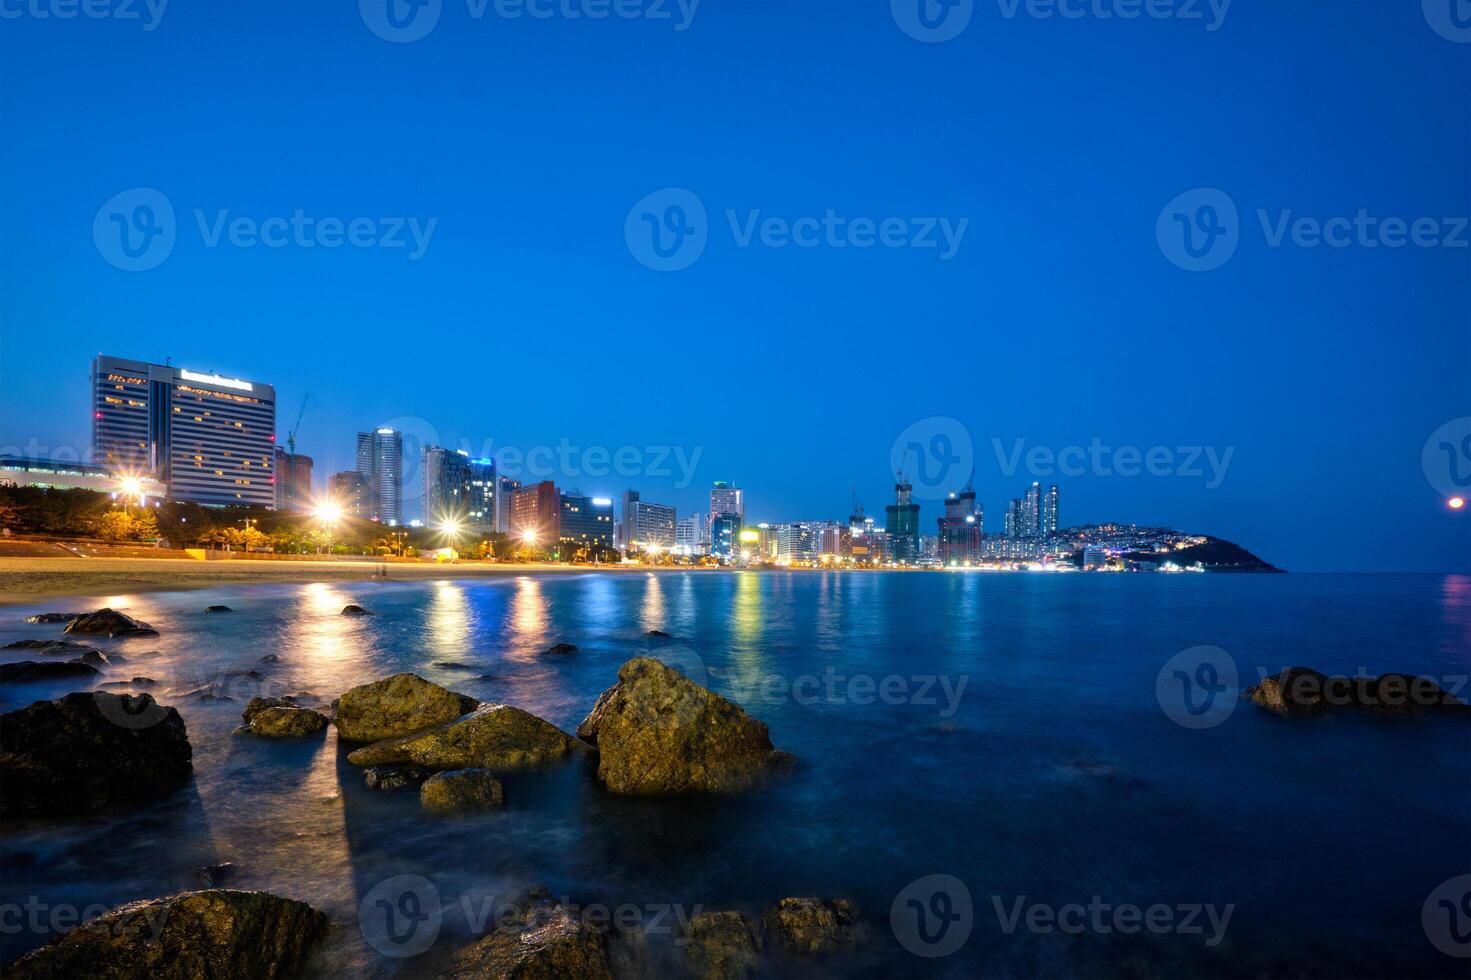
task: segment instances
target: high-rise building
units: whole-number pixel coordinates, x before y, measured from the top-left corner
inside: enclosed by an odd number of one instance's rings
[[[511,497],[509,534],[518,541],[548,549],[554,547],[561,537],[560,530],[561,505],[559,492],[553,481],[542,481],[534,485],[517,489]]]
[[[1042,497],[1040,484],[1034,481],[1025,493],[1020,514],[1020,527],[1017,534],[1024,537],[1037,537],[1041,535]]]
[[[346,516],[367,519],[371,512],[369,485],[363,475],[355,470],[335,473],[329,480],[329,498]]]
[[[305,511],[313,507],[313,459],[306,455],[289,453],[277,447],[275,451],[275,506],[278,511]]]
[[[983,524],[982,509],[976,505],[976,493],[968,486],[963,491],[950,493],[944,502],[945,512],[938,520],[937,549],[937,560],[943,565],[963,565],[982,558]]]
[[[506,477],[499,477],[497,481],[498,496],[494,514],[496,531],[507,534],[511,534],[513,529],[512,512],[511,504],[513,495],[522,488],[520,481]]]
[[[469,459],[470,475],[468,493],[468,508],[467,519],[474,532],[481,535],[497,530],[497,493],[496,466],[493,458]]]
[[[722,514],[730,514],[735,516],[743,523],[745,514],[743,492],[740,488],[734,487],[724,481],[718,481],[713,484],[710,494],[710,513],[712,525],[715,517]]]
[[[1042,535],[1050,537],[1056,535],[1059,531],[1059,488],[1054,484],[1049,489],[1044,498],[1042,516]]]
[[[357,437],[357,470],[364,477],[369,490],[367,518],[391,525],[401,524],[403,520],[402,493],[403,434],[390,428],[382,428],[371,432],[359,433]]]
[[[623,546],[634,549],[653,547],[666,550],[675,546],[676,512],[674,507],[641,500],[638,491],[628,490],[625,495],[622,526],[623,530]]]
[[[901,476],[895,487],[895,503],[886,507],[887,540],[890,559],[901,564],[914,563],[920,556],[919,543],[919,522],[920,506],[912,502],[912,486]]]
[[[777,560],[788,563],[814,562],[818,557],[818,543],[814,525],[807,522],[795,522],[777,526]]]
[[[710,554],[715,557],[729,559],[735,557],[739,550],[739,540],[742,527],[742,518],[734,513],[720,513],[712,515],[710,526]]]
[[[1008,505],[1004,521],[1004,536],[1008,538],[1015,538],[1022,536],[1022,529],[1024,525],[1023,502],[1022,498],[1013,498]]]
[[[269,508],[276,506],[275,465],[275,390],[267,384],[99,354],[92,363],[92,431],[94,462],[112,472],[151,477],[163,482],[171,499],[210,505],[252,504]]]
[[[423,497],[423,518],[426,526],[437,527],[451,521],[462,524],[469,523],[471,487],[471,467],[468,453],[436,446],[425,446],[422,451]]]
[[[559,496],[558,541],[564,545],[570,545],[574,550],[590,547],[606,549],[613,547],[614,514],[612,498],[585,496],[575,490]]]
[[[684,554],[694,554],[700,552],[703,542],[704,519],[702,514],[696,512],[677,521],[675,532],[675,545],[677,550]]]

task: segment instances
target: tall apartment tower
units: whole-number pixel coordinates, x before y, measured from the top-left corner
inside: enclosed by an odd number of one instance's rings
[[[403,523],[403,434],[388,427],[358,434],[357,439],[356,468],[368,485],[368,518],[386,524],[395,525]]]
[[[1059,488],[1054,484],[1049,489],[1044,497],[1042,517],[1042,535],[1050,537],[1056,535],[1059,530]]]

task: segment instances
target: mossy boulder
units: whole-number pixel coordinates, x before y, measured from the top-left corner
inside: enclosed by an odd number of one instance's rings
[[[252,733],[263,737],[284,738],[301,737],[318,733],[328,726],[328,717],[316,711],[292,705],[269,707],[256,712],[250,718],[248,724]]]
[[[482,769],[464,769],[441,772],[429,777],[420,785],[420,803],[424,809],[441,813],[470,812],[503,808],[504,804],[504,793],[502,785],[490,772]]]
[[[76,927],[7,967],[7,978],[148,978],[152,980],[197,980],[238,977],[271,978],[291,976],[300,972],[313,946],[327,933],[328,917],[306,903],[261,892],[212,889],[127,904]]]
[[[457,694],[411,673],[401,673],[348,690],[336,701],[334,722],[342,739],[358,742],[374,742],[403,736],[454,720],[477,706],[478,702],[471,698]]]
[[[571,909],[551,899],[544,890],[538,892],[513,915],[507,915],[496,929],[455,954],[449,969],[443,976],[452,980],[483,980],[487,978],[506,978],[510,980],[611,980],[615,977],[608,933],[592,926]]]
[[[825,899],[806,897],[783,898],[764,914],[763,921],[767,942],[791,955],[817,955],[852,950],[858,945],[858,919],[855,907],[845,899]]]
[[[192,776],[192,751],[183,720],[174,708],[159,706],[149,694],[122,695],[105,692],[81,692],[52,701],[41,701],[0,717],[0,816],[75,816],[145,803],[168,796]]]
[[[762,946],[759,928],[736,910],[700,913],[690,920],[685,938],[684,955],[691,972],[701,980],[741,980],[756,968]]]
[[[740,792],[757,784],[775,767],[784,765],[791,757],[774,750],[765,724],[749,717],[741,707],[690,680],[678,670],[647,656],[627,661],[619,671],[619,682],[600,696],[590,713],[578,727],[577,734],[599,750],[598,778],[614,793],[637,795]]]
[[[577,748],[577,743],[571,736],[545,721],[523,710],[505,705],[481,706],[470,714],[412,735],[381,741],[355,750],[348,755],[348,761],[357,765],[411,764],[437,770],[481,768],[496,771],[513,771],[534,768],[559,761]]]

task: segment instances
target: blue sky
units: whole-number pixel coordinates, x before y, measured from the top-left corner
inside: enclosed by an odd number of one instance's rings
[[[454,447],[639,447],[631,479],[579,453],[558,483],[612,496],[633,485],[649,498],[697,510],[712,479],[743,485],[753,519],[844,518],[853,490],[875,512],[891,497],[893,445],[907,429],[927,454],[934,493],[974,472],[990,530],[1031,478],[1060,484],[1064,523],[1118,519],[1220,534],[1289,569],[1471,571],[1471,514],[1449,512],[1421,457],[1431,433],[1471,412],[1471,248],[1385,244],[1385,235],[1317,245],[1306,218],[1434,219],[1424,237],[1444,244],[1471,210],[1471,48],[1414,2],[1237,0],[1226,7],[1159,0],[1161,16],[1119,17],[1128,0],[1069,5],[1081,17],[1035,16],[1054,7],[976,0],[963,31],[941,44],[911,38],[888,2],[702,0],[689,18],[674,1],[620,0],[636,17],[540,17],[448,0],[424,38],[392,44],[370,30],[376,2],[201,4],[175,0],[158,16],[58,19],[53,0],[7,0],[0,36],[0,187],[0,446],[86,447],[88,359],[99,350],[274,382],[284,433],[304,392],[312,395],[297,441],[323,474],[352,465],[353,432],[396,417]],[[125,272],[93,234],[103,204],[138,187],[159,191],[175,214],[173,248],[155,269]],[[687,189],[703,210],[704,252],[677,272],[649,269],[636,230],[671,217],[665,188]],[[1208,223],[1197,188],[1218,189],[1235,210],[1234,253],[1196,272],[1167,230]],[[400,247],[323,247],[321,219],[360,220],[361,239],[376,242],[407,217],[428,237],[418,249],[405,222]],[[279,247],[246,243],[299,211],[317,229]],[[772,218],[810,230],[831,211],[844,231],[789,245]],[[847,233],[888,219],[893,243],[859,247]],[[1035,465],[1072,447],[1086,451],[1066,475]],[[961,233],[952,254],[912,243],[938,239],[944,222]],[[648,447],[678,447],[694,470],[658,460]]]

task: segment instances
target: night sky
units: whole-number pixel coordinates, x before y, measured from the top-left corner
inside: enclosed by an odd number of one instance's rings
[[[88,446],[88,362],[99,351],[274,383],[282,439],[309,391],[298,447],[316,458],[318,480],[352,465],[355,431],[407,416],[409,435],[473,451],[551,447],[559,485],[704,509],[713,479],[746,488],[748,520],[846,519],[854,490],[872,514],[892,499],[894,451],[914,441],[926,458],[910,462],[932,534],[936,495],[973,477],[991,531],[1000,532],[1004,504],[1034,479],[1061,486],[1063,524],[1119,519],[1218,534],[1289,570],[1471,571],[1471,509],[1450,512],[1421,458],[1432,432],[1471,413],[1471,41],[1434,20],[1435,0],[1235,0],[1222,17],[1202,0],[1184,17],[1033,16],[1009,0],[975,0],[970,22],[953,40],[927,44],[902,30],[905,1],[738,0],[660,5],[669,18],[513,18],[450,0],[422,40],[392,44],[370,30],[375,2],[170,3],[157,23],[139,0],[139,20],[36,17],[52,0],[28,0],[0,25],[0,360],[0,446],[46,453]],[[106,239],[105,201],[138,187],[158,190],[175,212],[173,249],[154,269],[130,272]],[[325,247],[327,228],[275,248],[212,235],[223,222],[297,213],[386,233],[399,217],[432,231],[420,250],[406,223],[397,247]],[[1354,218],[1361,210],[1374,220],[1434,218],[1436,244],[1387,246],[1391,231],[1337,247],[1291,231],[1295,219]],[[686,268],[664,272],[639,232],[692,227],[707,245]],[[804,248],[751,222],[823,217],[833,211],[843,230]],[[1194,260],[1169,231],[1223,228],[1236,251]],[[891,218],[892,248],[861,231]],[[1083,472],[1047,470],[1059,453]],[[563,473],[561,442],[581,450]]]

